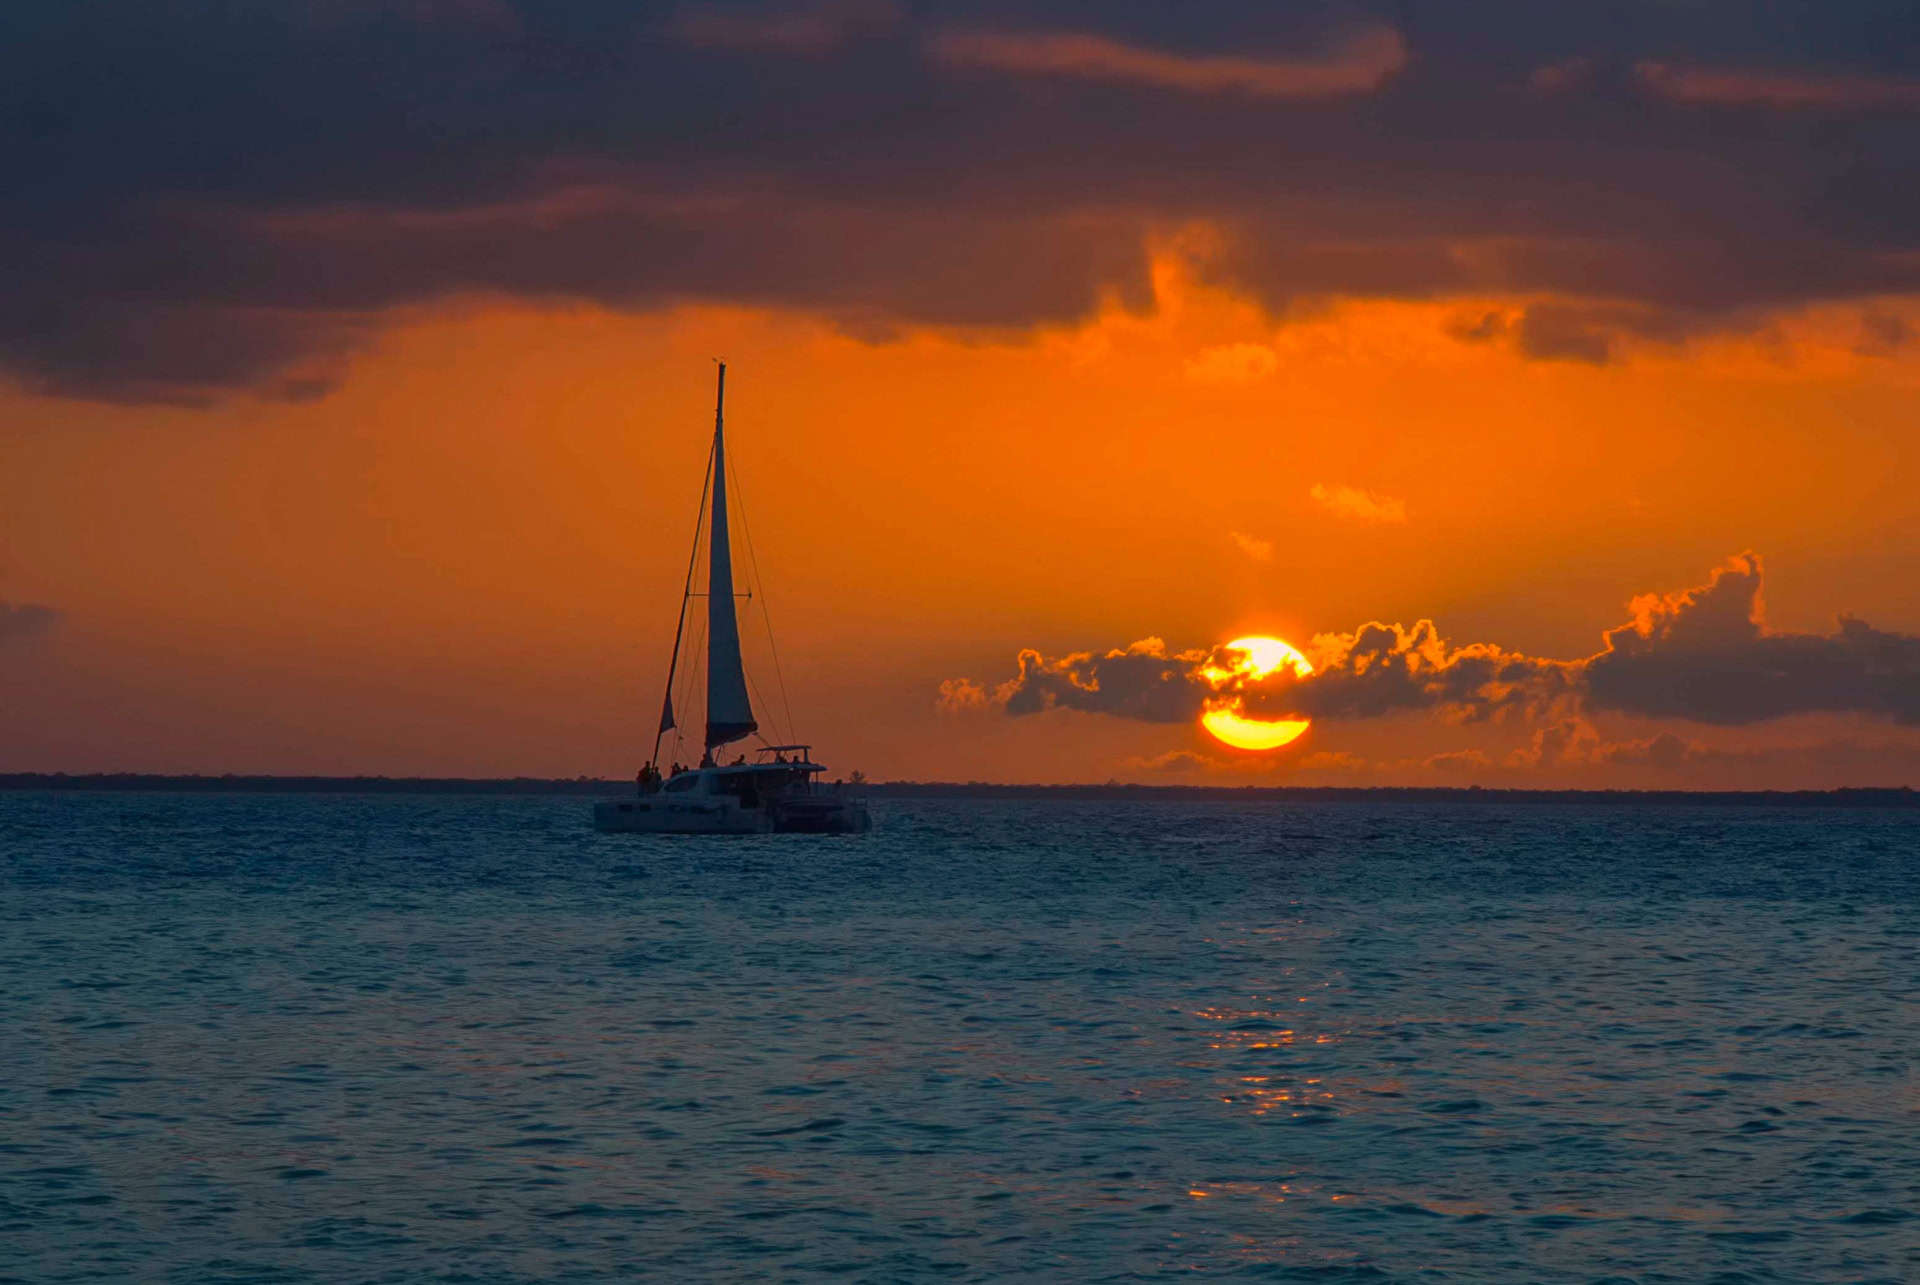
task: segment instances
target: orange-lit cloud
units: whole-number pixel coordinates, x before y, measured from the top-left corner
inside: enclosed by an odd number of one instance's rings
[[[1544,93],[1562,92],[1582,86],[1590,82],[1595,72],[1594,60],[1584,56],[1576,56],[1536,67],[1529,75],[1528,83],[1531,88]]]
[[[1242,341],[1209,347],[1187,360],[1185,367],[1188,376],[1198,382],[1210,384],[1233,384],[1253,382],[1271,376],[1279,367],[1278,357],[1269,345]]]
[[[1407,63],[1406,40],[1393,28],[1371,27],[1346,37],[1320,57],[1287,58],[1181,54],[1124,43],[1101,35],[1070,33],[947,32],[933,39],[935,57],[950,64],[1019,73],[1133,84],[1192,93],[1230,93],[1259,98],[1317,98],[1373,91]]]
[[[1273,559],[1275,547],[1272,541],[1260,538],[1238,531],[1229,533],[1233,543],[1243,554],[1257,562],[1268,562]]]
[[[1407,522],[1407,510],[1403,500],[1350,486],[1316,483],[1309,489],[1309,497],[1320,507],[1335,516],[1366,523],[1394,524]]]
[[[1641,82],[1655,93],[1679,102],[1795,109],[1828,109],[1845,111],[1920,110],[1920,80],[1859,74],[1828,74],[1776,69],[1749,69],[1685,65],[1649,60],[1636,63],[1635,71]]]
[[[1154,774],[1216,771],[1239,765],[1234,762],[1211,755],[1189,750],[1173,750],[1158,755],[1129,757],[1121,765],[1129,771]]]
[[[989,709],[994,704],[995,696],[982,684],[974,680],[959,678],[944,680],[940,683],[936,703],[937,708],[949,714],[960,714]]]

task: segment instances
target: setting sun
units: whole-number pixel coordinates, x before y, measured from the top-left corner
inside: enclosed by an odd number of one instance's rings
[[[1291,743],[1306,731],[1311,721],[1301,718],[1258,720],[1245,717],[1241,697],[1235,694],[1210,704],[1200,720],[1207,731],[1224,744],[1244,750],[1270,750]],[[1296,677],[1311,677],[1314,668],[1299,651],[1281,639],[1263,636],[1247,636],[1230,641],[1225,647],[1240,654],[1239,662],[1230,667],[1210,663],[1201,670],[1203,676],[1217,687],[1235,678],[1257,680],[1286,666]]]

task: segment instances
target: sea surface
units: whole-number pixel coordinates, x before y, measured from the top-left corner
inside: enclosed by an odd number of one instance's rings
[[[584,798],[0,792],[0,1279],[34,1281],[1093,1280],[1916,1282],[1920,1273],[1920,812],[1818,808],[876,800],[876,833],[862,838],[679,839],[592,834]]]

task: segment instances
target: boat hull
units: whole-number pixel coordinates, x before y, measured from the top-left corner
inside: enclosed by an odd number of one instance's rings
[[[775,800],[770,806],[774,831],[781,833],[864,834],[871,830],[871,819],[864,800],[832,796],[803,796]]]
[[[741,807],[733,799],[705,798],[666,800],[656,793],[631,800],[612,800],[595,803],[593,823],[598,832],[705,835],[744,835],[774,833],[859,834],[871,830],[871,818],[863,800],[832,797],[782,799],[760,807]]]
[[[703,798],[665,799],[657,794],[636,799],[597,802],[594,808],[595,830],[605,833],[754,834],[773,832],[772,820],[764,808],[741,808],[731,799]]]

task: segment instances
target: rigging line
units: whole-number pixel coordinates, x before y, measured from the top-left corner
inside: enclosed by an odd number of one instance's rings
[[[692,710],[706,671],[705,651],[706,625],[703,614],[697,614],[694,620],[689,662],[681,679],[681,687],[677,697],[679,708]],[[705,701],[700,701],[701,718],[688,723],[676,722],[674,743],[676,758],[682,750],[690,750],[692,742],[687,739],[692,730],[705,728]],[[704,732],[698,741],[704,746]]]
[[[666,683],[666,698],[670,703],[685,624],[688,603],[692,595],[691,586],[701,544],[701,533],[706,517],[706,504],[713,473],[714,454],[718,446],[717,432],[709,447],[709,455],[703,470],[703,489],[696,515],[695,531],[685,581],[669,671]],[[657,769],[660,742],[666,728],[658,728],[651,761]],[[674,722],[677,734],[679,717],[676,709]]]
[[[676,711],[690,714],[695,710],[694,698],[700,687],[705,673],[707,624],[707,612],[693,613],[691,625],[693,631],[687,638],[688,664],[679,676],[679,687],[674,696]],[[701,718],[690,723],[684,715],[677,716],[673,742],[675,760],[689,747],[688,734],[690,729],[704,724],[705,707],[703,701],[699,706]],[[706,549],[709,523],[703,522],[697,525],[693,562],[698,567],[700,553]],[[702,597],[706,595],[690,593],[688,597]]]
[[[728,461],[736,496],[740,522],[749,553],[749,564],[754,582],[759,591],[762,618],[769,642],[769,647],[786,721],[785,740],[790,743],[796,742],[798,738],[773,632],[766,588],[759,569],[737,467]]]
[[[750,673],[743,671],[754,702],[764,708],[765,704],[761,699],[761,695]],[[763,744],[773,744],[756,728],[752,735]],[[775,727],[776,735],[779,729]]]

